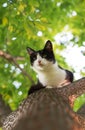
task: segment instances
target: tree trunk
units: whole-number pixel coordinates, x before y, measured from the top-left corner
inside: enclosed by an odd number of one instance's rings
[[[2,99],[2,95],[0,95],[0,128],[2,125],[2,121],[3,123],[2,119],[3,121],[10,112],[11,114],[11,110],[9,106],[5,104],[4,100]]]
[[[62,88],[56,89],[58,88],[46,89],[47,88],[38,91],[28,96],[28,98],[24,100],[20,106],[19,107],[17,111],[11,113],[6,119],[3,125],[3,130],[24,130],[22,129],[29,130],[85,130],[85,120],[81,113],[74,113],[72,109],[69,102],[69,97],[73,96],[76,97],[85,92],[85,78],[82,79],[71,84]]]

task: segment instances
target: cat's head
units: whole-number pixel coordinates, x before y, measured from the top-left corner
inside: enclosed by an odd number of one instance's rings
[[[48,40],[45,45],[43,49],[38,51],[36,51],[33,49],[29,47],[27,47],[28,54],[30,55],[30,60],[32,68],[37,72],[40,71],[46,70],[47,69],[55,63],[55,57],[54,56],[52,44],[50,40]]]

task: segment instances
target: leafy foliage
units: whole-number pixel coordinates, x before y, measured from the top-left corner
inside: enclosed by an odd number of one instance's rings
[[[73,39],[70,40],[73,42],[73,48],[76,44],[79,46],[85,46],[84,41],[85,43],[85,8],[84,10],[85,5],[85,1],[83,0],[69,0],[71,1],[65,0],[48,0],[50,1],[42,0],[36,0],[38,1],[30,0],[1,0],[0,3],[0,50],[4,51],[4,52],[8,53],[14,57],[24,57],[23,60],[18,60],[17,63],[18,64],[30,75],[35,82],[36,82],[36,78],[35,73],[31,71],[28,55],[26,51],[26,47],[29,46],[37,50],[43,47],[44,43],[48,39],[52,40],[54,44],[54,50],[57,50],[57,54],[56,57],[60,64],[61,65],[66,68],[73,69],[72,67],[68,66],[66,62],[64,57],[60,55],[60,52],[68,46],[70,41],[68,43],[60,42],[60,44],[56,41],[55,41],[54,37],[55,35],[64,31],[66,32],[69,31],[73,34]],[[32,81],[23,74],[22,73],[19,69],[14,62],[4,59],[0,57],[0,92],[3,96],[4,100],[10,105],[13,110],[16,109],[19,104],[19,102],[27,96],[27,92],[29,88],[32,83]],[[85,72],[81,72],[84,74],[85,76]],[[66,29],[67,25],[69,27]],[[75,39],[78,38],[78,40]]]

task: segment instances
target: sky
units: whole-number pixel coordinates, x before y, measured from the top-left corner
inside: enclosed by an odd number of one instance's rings
[[[73,35],[71,32],[67,32],[63,31],[63,32],[57,34],[54,38],[57,43],[57,44],[61,44],[61,43],[65,45],[66,46],[66,50],[65,48],[61,53],[62,56],[65,57],[66,61],[69,66],[73,66],[72,67],[75,71],[74,75],[75,79],[79,79],[83,76],[80,74],[80,71],[85,72],[85,57],[82,53],[84,50],[85,52],[85,42],[83,42],[83,46],[79,47],[78,46],[77,42],[78,43],[79,38],[77,37],[75,38],[75,42],[76,44],[74,44],[74,42],[72,40],[74,36]]]

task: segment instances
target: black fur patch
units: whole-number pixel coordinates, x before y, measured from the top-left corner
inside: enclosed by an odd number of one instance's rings
[[[69,82],[73,82],[74,76],[73,78],[73,73],[71,71],[67,70],[65,70],[66,72],[66,80],[71,81]]]
[[[34,50],[28,47],[27,46],[27,50],[30,56],[30,61],[32,66],[34,62],[37,58],[38,53],[42,58],[46,58],[45,59],[54,63],[55,63],[55,57],[53,52],[52,43],[48,40],[45,45],[44,49],[37,51]]]
[[[44,89],[46,87],[44,86],[40,83],[39,82],[36,84],[31,86],[28,92],[28,96],[29,95],[41,89]]]

